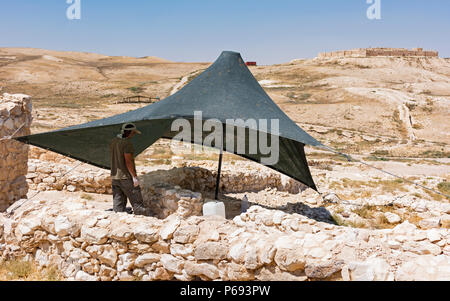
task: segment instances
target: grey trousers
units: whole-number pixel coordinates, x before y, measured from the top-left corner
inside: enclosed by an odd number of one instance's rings
[[[142,195],[140,186],[134,187],[132,179],[128,179],[124,180],[112,180],[113,202],[113,210],[116,212],[126,212],[127,197],[129,199],[133,209],[134,214],[138,215],[142,215],[149,216],[150,214],[149,209],[144,207]]]

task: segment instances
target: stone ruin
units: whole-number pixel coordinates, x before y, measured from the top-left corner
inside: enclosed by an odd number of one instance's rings
[[[39,268],[56,267],[65,279],[93,281],[130,280],[223,280],[227,281],[272,280],[302,281],[321,280],[450,280],[450,229],[422,230],[406,221],[391,229],[373,230],[344,227],[321,221],[299,214],[253,206],[245,213],[226,219],[216,216],[201,216],[201,208],[205,199],[202,193],[190,191],[208,191],[214,184],[214,174],[206,169],[186,167],[148,173],[142,177],[143,192],[149,205],[158,213],[158,218],[138,216],[107,211],[111,204],[94,200],[88,201],[78,197],[71,197],[61,200],[20,200],[8,208],[5,214],[0,214],[0,262],[7,260],[19,260],[34,261]],[[57,180],[63,171],[57,169],[70,161],[61,157],[59,163],[50,164],[34,162],[27,180],[42,190],[97,191],[95,171],[73,179],[67,178],[60,184]],[[9,192],[16,188],[16,183],[22,183],[16,196],[4,203],[5,207],[26,194],[26,147],[8,140],[2,140],[1,149],[5,163],[1,166],[8,178],[1,186]],[[224,175],[223,186],[224,190],[239,191],[245,186],[256,189],[261,184],[296,193],[304,188],[271,173],[247,171],[234,177]],[[26,96],[7,96],[6,110],[2,106],[2,136],[8,136],[24,122],[28,126],[21,129],[20,135],[29,133],[31,103]],[[103,190],[109,179],[100,172],[102,181]],[[52,157],[49,153],[40,153],[39,158]],[[3,132],[6,121],[9,132]],[[47,171],[42,165],[51,166]]]
[[[356,49],[323,53],[319,53],[318,58],[340,58],[345,57],[362,58],[382,56],[393,57],[438,57],[439,53],[436,51],[424,51],[423,48],[414,48],[410,50],[403,48],[360,48]]]
[[[30,134],[30,127],[32,119],[31,110],[32,112],[32,104],[29,96],[21,94],[12,95],[5,93],[0,98],[0,212],[4,211],[12,204],[18,200],[26,197],[28,190],[28,186],[25,175],[27,174],[28,146],[14,140],[10,139],[10,135],[21,136]]]
[[[111,203],[72,197],[61,200],[22,200],[8,208],[7,215],[0,215],[0,263],[5,260],[19,260],[34,261],[39,268],[57,267],[64,279],[85,281],[168,280],[190,281],[197,280],[249,281],[253,280],[272,281],[359,280],[379,281],[392,280],[450,280],[450,229],[437,229],[423,230],[406,221],[392,229],[372,230],[339,226],[287,210],[271,210],[254,205],[245,213],[226,219],[216,216],[202,216],[201,207],[206,198],[200,193],[185,188],[208,190],[210,173],[202,168],[176,168],[171,170],[151,172],[142,177],[144,195],[149,203],[158,214],[158,218],[138,216],[107,211]],[[242,178],[253,176],[250,172]],[[281,184],[274,178],[274,184]]]
[[[102,194],[112,194],[110,176],[109,171],[90,166],[84,165],[72,171],[64,177],[60,177],[74,168],[75,160],[63,156],[46,150],[31,146],[29,154],[27,181],[30,189],[44,191],[56,190],[73,192],[79,191]],[[306,189],[306,186],[288,177],[266,168],[253,164],[239,163],[239,169],[231,171],[223,168],[220,185],[221,192],[238,192],[244,189],[256,191],[269,187],[275,188],[279,191],[284,191],[295,194]],[[190,163],[182,162],[185,164],[172,163],[172,170],[159,172],[148,166],[139,166],[139,173],[150,174],[141,176],[141,182],[154,183],[166,183],[194,191],[213,191],[216,185],[217,163],[196,162]]]
[[[208,195],[215,190],[217,169],[216,164],[209,164],[203,163],[204,167],[192,166],[178,167],[174,164],[170,170],[154,170],[153,167],[140,166],[139,171],[144,174],[140,176],[144,203],[157,214],[158,218],[163,219],[178,211],[183,216],[197,215],[201,214],[202,206]],[[104,194],[112,194],[111,181],[109,171],[85,165],[73,170],[74,162],[73,160],[51,152],[34,147],[30,147],[30,155],[28,173],[26,177],[30,189],[40,191],[58,191],[81,192]],[[306,189],[304,185],[294,180],[266,168],[260,168],[252,165],[248,166],[242,163],[238,171],[223,170],[221,175],[220,192],[229,193],[245,191],[259,191],[270,187],[278,191],[296,194]],[[198,161],[194,165],[202,165]]]

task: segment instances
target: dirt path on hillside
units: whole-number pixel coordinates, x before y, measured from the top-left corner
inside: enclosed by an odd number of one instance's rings
[[[175,94],[176,93],[188,82],[189,78],[193,77],[204,71],[204,69],[199,69],[201,70],[197,70],[183,77],[182,78],[173,88],[170,94],[171,95]]]

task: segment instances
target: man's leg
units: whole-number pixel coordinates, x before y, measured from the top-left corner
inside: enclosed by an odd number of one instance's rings
[[[121,180],[121,187],[124,192],[130,201],[131,204],[133,208],[134,214],[138,215],[142,215],[149,216],[150,212],[149,208],[145,208],[144,205],[142,196],[141,189],[140,187],[134,187],[133,182],[130,178],[129,180]]]
[[[114,212],[126,212],[127,197],[121,187],[120,182],[119,180],[112,180],[113,201],[113,208]]]

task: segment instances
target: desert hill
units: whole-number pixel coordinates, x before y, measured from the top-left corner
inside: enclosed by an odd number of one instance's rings
[[[249,67],[268,93],[289,116],[318,139],[336,148],[355,153],[377,153],[394,156],[427,157],[428,153],[435,157],[448,158],[450,125],[448,121],[450,93],[450,60],[441,58],[395,57],[374,57],[370,58],[321,58],[298,60],[278,65]],[[0,87],[7,93],[25,93],[33,96],[35,107],[35,119],[33,131],[37,132],[105,117],[142,106],[138,105],[115,105],[114,102],[128,96],[139,95],[164,98],[175,92],[208,67],[210,63],[179,63],[153,57],[136,58],[128,57],[113,57],[90,53],[64,52],[26,48],[0,48]]]
[[[133,95],[134,90],[146,95],[163,96],[185,75],[206,65],[206,64],[175,63],[162,59],[154,57],[135,58],[129,57],[112,57],[89,53],[63,52],[23,48],[0,48],[0,67],[1,71],[0,80],[5,92],[19,90],[34,96],[39,106],[39,102],[56,107],[61,104],[66,104],[76,106],[103,104],[106,100]]]

